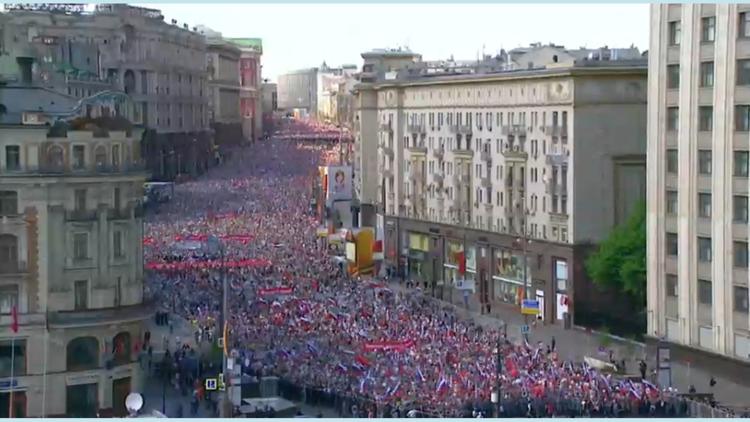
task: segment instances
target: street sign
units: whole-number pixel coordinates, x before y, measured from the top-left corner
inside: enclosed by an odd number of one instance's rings
[[[208,391],[213,391],[217,390],[217,379],[215,378],[207,378],[205,381],[205,389]]]
[[[529,325],[524,325],[522,326],[521,327],[521,334],[528,334],[530,332],[530,328]]]
[[[524,299],[522,302],[521,313],[525,315],[539,315],[540,311],[539,301],[535,299]]]
[[[0,389],[3,389],[14,388],[18,386],[18,380],[13,378],[12,383],[10,380],[6,380],[0,381]]]

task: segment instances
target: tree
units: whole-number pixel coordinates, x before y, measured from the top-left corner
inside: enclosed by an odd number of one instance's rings
[[[639,203],[635,208],[633,213],[627,221],[613,230],[607,239],[600,244],[599,249],[586,260],[586,269],[588,274],[595,283],[601,286],[611,288],[630,296],[639,304],[645,303],[646,280],[646,210],[645,203]]]

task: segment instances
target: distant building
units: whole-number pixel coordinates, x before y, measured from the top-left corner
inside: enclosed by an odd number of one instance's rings
[[[262,81],[261,62],[261,58],[263,53],[262,40],[259,38],[232,38],[228,40],[238,46],[241,52],[240,61],[240,106],[242,121],[243,133],[246,139],[254,141],[260,138],[263,134],[262,121],[262,110],[261,103],[262,99],[261,86]]]
[[[206,29],[202,30],[207,37],[207,59],[206,63],[208,75],[208,102],[211,124],[214,134],[214,141],[216,145],[237,145],[242,144],[244,139],[240,99],[241,86],[240,81],[240,64],[241,50],[237,45],[222,38],[220,33]]]
[[[273,130],[274,115],[278,109],[277,84],[273,83],[263,83],[261,88],[262,94],[262,102],[263,124],[264,131],[269,132]]]
[[[306,114],[314,116],[317,112],[318,106],[317,102],[318,98],[318,68],[311,68],[290,72],[285,74],[279,75],[277,83],[278,97],[278,105],[279,109],[287,111],[301,110]]]
[[[137,109],[126,95],[110,92],[82,102],[72,96],[42,87],[25,85],[0,88],[0,97],[4,103],[0,131],[0,251],[0,348],[2,352],[0,374],[5,383],[0,391],[0,416],[25,417],[105,417],[126,415],[125,398],[131,391],[142,391],[145,375],[137,359],[144,334],[144,321],[154,316],[154,306],[144,297],[143,258],[143,215],[139,202],[147,175],[140,153],[141,130],[129,120]],[[18,313],[18,332],[13,334],[10,314],[14,306]]]

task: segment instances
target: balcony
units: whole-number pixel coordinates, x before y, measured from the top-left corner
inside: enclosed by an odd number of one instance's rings
[[[560,183],[552,182],[547,182],[546,185],[546,193],[552,195],[566,195],[567,193],[567,186]]]
[[[554,224],[565,224],[567,223],[569,219],[569,215],[566,213],[554,212],[550,212],[550,222]]]
[[[381,123],[379,127],[380,132],[391,133],[393,132],[393,128],[391,123],[389,122],[387,123]]]
[[[452,125],[448,128],[450,129],[450,133],[458,135],[471,135],[472,133],[472,129],[470,125]]]
[[[525,125],[515,124],[517,125],[511,125],[503,126],[501,133],[504,135],[522,136],[526,136],[527,129]]]
[[[505,157],[506,161],[524,162],[528,160],[528,153],[523,149],[524,145],[512,144],[510,145],[506,144],[506,146],[503,150],[502,155]]]
[[[425,155],[427,152],[427,147],[425,143],[415,143],[407,149],[412,154]]]
[[[0,266],[0,278],[8,277],[12,277],[20,275],[28,274],[28,269],[26,261],[18,261],[16,262],[6,263]]]
[[[132,215],[131,208],[119,209],[110,208],[107,212],[107,220],[130,220]]]
[[[143,175],[147,170],[144,163],[137,162],[129,164],[121,164],[116,166],[108,165],[99,165],[91,167],[86,167],[76,168],[67,166],[48,164],[37,166],[24,166],[14,169],[4,169],[0,170],[0,174],[4,176],[17,176],[21,177],[34,176],[47,176],[51,177],[58,176],[93,177],[112,175]]]
[[[442,146],[433,150],[433,155],[436,159],[441,160],[443,160],[445,151],[443,147]]]
[[[469,159],[473,158],[475,152],[471,149],[453,148],[452,152],[456,158],[465,158]]]
[[[480,154],[480,159],[485,162],[490,163],[492,162],[492,155],[491,151],[487,150],[482,150]]]
[[[549,136],[555,137],[559,137],[566,141],[568,136],[568,131],[567,126],[562,126],[550,125],[544,127],[544,133]]]
[[[422,135],[426,134],[426,126],[421,124],[409,124],[411,125],[407,125],[407,132],[412,134],[416,136],[417,134]]]
[[[486,188],[491,188],[492,186],[492,181],[491,177],[487,176],[488,177],[483,177],[480,179],[480,183],[481,187]]]
[[[65,220],[68,222],[93,222],[98,220],[97,210],[65,210]]]
[[[566,149],[565,150],[551,151],[547,154],[546,159],[546,164],[556,166],[567,165],[569,161],[570,151]]]
[[[154,302],[145,302],[140,304],[108,308],[91,309],[83,310],[50,312],[48,315],[49,326],[56,328],[68,328],[120,324],[146,320],[153,317],[156,308]]]

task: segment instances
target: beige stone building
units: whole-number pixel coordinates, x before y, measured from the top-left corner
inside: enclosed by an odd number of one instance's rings
[[[205,28],[198,27],[207,37],[207,46],[206,63],[208,74],[208,96],[209,118],[214,134],[214,141],[216,145],[237,145],[243,143],[244,135],[242,131],[242,118],[240,106],[240,61],[241,51],[238,46],[222,38],[221,33]]]
[[[24,97],[38,98],[33,105],[22,101],[7,102],[0,135],[0,375],[3,381],[0,385],[0,416],[7,416],[12,390],[14,417],[124,415],[124,398],[132,391],[142,391],[143,375],[137,360],[143,337],[142,322],[153,315],[152,305],[144,300],[142,239],[143,217],[139,202],[147,175],[140,153],[140,131],[122,119],[97,119],[110,113],[95,104],[81,114],[59,109],[54,117],[38,109],[39,104],[64,104],[67,96],[39,88],[26,87],[0,89],[1,98]],[[66,125],[49,126],[44,123],[62,117],[79,117]],[[18,308],[19,331],[15,334],[11,331],[13,306]]]
[[[750,357],[750,316],[748,312],[748,135],[750,129],[750,4],[662,4],[651,6],[651,32],[649,53],[648,198],[648,334],[687,347],[747,361]]]
[[[560,63],[553,59],[547,65],[525,70],[424,76],[411,71],[386,70],[383,77],[365,78],[357,87],[357,116],[358,192],[363,203],[375,204],[379,214],[377,225],[384,232],[386,265],[422,282],[427,290],[448,300],[460,278],[456,253],[463,252],[466,258],[466,279],[478,302],[488,306],[518,305],[528,289],[528,297],[539,300],[544,320],[559,324],[572,314],[578,299],[585,299],[587,292],[573,289],[587,279],[582,262],[591,245],[602,240],[616,223],[624,221],[634,205],[645,196],[646,60],[618,60],[601,57]]]

